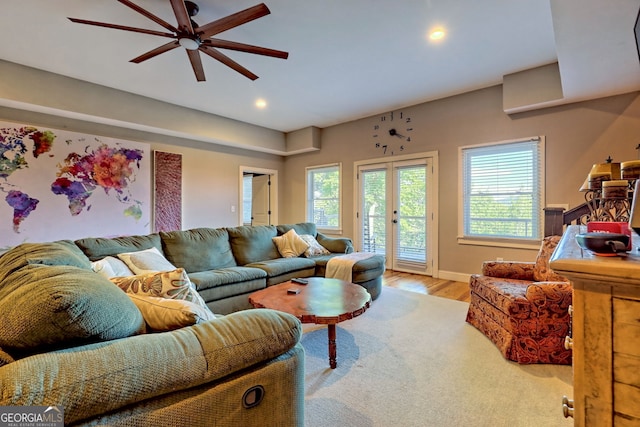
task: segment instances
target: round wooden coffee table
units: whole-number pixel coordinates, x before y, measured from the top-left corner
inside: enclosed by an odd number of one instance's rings
[[[316,277],[308,277],[308,284],[304,285],[292,282],[286,282],[252,293],[249,297],[249,301],[255,308],[265,308],[277,310],[289,313],[295,316],[303,323],[327,324],[328,328],[329,361],[332,369],[336,369],[336,324],[360,315],[369,307],[371,300],[369,293],[362,286],[341,280]],[[299,293],[290,293],[290,290],[294,290]]]

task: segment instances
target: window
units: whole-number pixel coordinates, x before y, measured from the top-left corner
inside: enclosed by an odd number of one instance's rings
[[[527,241],[538,240],[542,237],[544,176],[543,164],[544,154],[544,140],[540,137],[482,145],[460,147],[461,219],[461,238],[483,240],[492,239],[522,240]]]
[[[323,166],[311,167],[306,168],[307,178],[306,198],[307,204],[306,215],[307,221],[315,223],[318,228],[328,230],[337,231],[341,229],[341,200],[340,196],[341,180],[341,164],[332,164]]]

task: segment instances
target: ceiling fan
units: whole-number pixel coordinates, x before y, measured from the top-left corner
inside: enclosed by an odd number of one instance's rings
[[[116,0],[127,6],[163,27],[171,32],[164,32],[120,25],[73,18],[69,18],[72,22],[147,34],[170,38],[174,40],[147,52],[129,61],[139,63],[181,46],[185,49],[196,77],[197,81],[206,81],[199,51],[217,60],[250,79],[254,80],[259,77],[217,49],[226,49],[267,56],[284,59],[288,58],[287,52],[231,41],[213,38],[217,34],[270,14],[270,11],[264,3],[246,9],[200,26],[190,19],[198,13],[199,7],[191,1],[177,0],[170,0],[178,26],[174,26],[143,8],[128,0]]]

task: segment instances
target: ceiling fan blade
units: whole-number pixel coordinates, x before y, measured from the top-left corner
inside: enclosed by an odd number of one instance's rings
[[[205,81],[205,76],[201,60],[199,50],[186,50],[187,53],[197,80],[198,81]]]
[[[244,10],[227,16],[199,27],[195,29],[202,39],[208,38],[214,35],[251,21],[270,14],[270,11],[264,3],[248,8]]]
[[[250,71],[222,53],[211,47],[201,45],[199,49],[201,51],[231,68],[248,78],[252,80],[255,80],[259,77]]]
[[[178,41],[173,41],[145,53],[129,61],[135,63],[140,63],[156,56],[163,53],[178,47],[180,46]]]
[[[288,59],[288,52],[281,51],[258,46],[214,38],[204,40],[203,44],[210,47],[227,49],[261,55],[284,59]]]
[[[178,31],[174,26],[155,15],[128,0],[117,0],[121,3],[129,7],[139,13],[163,27],[172,32],[177,33]]]
[[[191,19],[188,13],[184,0],[171,0],[171,5],[173,9],[178,25],[180,32],[187,32],[191,34],[195,33],[193,27],[191,23]]]
[[[176,36],[174,34],[132,27],[114,24],[92,21],[74,18],[67,18],[75,23],[78,23],[103,27],[128,31],[134,32],[165,37],[175,38]]]

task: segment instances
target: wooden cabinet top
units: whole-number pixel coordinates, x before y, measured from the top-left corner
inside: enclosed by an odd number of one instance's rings
[[[626,256],[599,256],[588,250],[581,248],[574,237],[578,234],[586,232],[586,226],[572,225],[567,228],[550,261],[551,268],[557,273],[569,278],[591,276],[595,278],[604,276],[613,281],[623,281],[627,284],[640,286],[640,252],[637,248],[640,244],[640,237],[633,232],[632,245],[632,250],[627,252]]]

